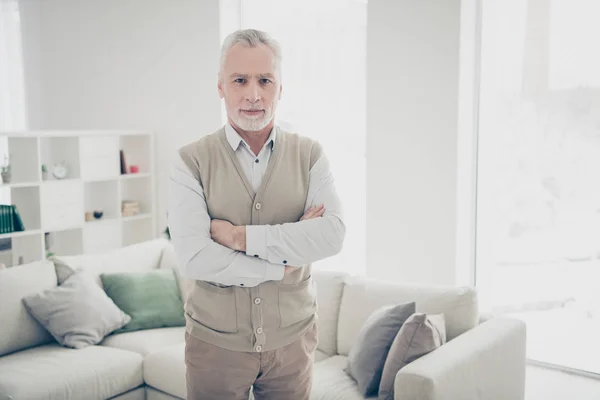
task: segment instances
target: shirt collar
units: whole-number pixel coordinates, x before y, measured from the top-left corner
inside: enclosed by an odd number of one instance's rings
[[[241,143],[244,143],[249,147],[235,129],[228,123],[225,123],[225,129],[226,137],[228,142],[234,151],[237,151]],[[265,145],[271,143],[271,149],[273,150],[275,145],[275,141],[278,129],[275,124]]]

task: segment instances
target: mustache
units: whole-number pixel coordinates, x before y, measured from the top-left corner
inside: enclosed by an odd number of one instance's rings
[[[249,107],[240,108],[241,111],[264,111],[266,110],[262,107],[251,106]]]

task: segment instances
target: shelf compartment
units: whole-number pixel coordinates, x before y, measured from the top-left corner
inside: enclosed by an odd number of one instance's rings
[[[35,234],[21,235],[11,238],[11,249],[5,252],[7,257],[2,257],[4,261],[11,261],[6,266],[15,266],[21,263],[29,263],[44,259],[42,234],[38,230]]]
[[[117,218],[121,215],[120,208],[120,204],[118,190],[119,190],[118,181],[114,180],[105,181],[87,182],[84,185],[84,192],[85,199],[84,208],[85,212],[102,211],[103,215],[99,221],[106,219]]]
[[[31,187],[14,187],[10,189],[10,204],[15,205],[23,223],[25,231],[40,229],[41,225],[40,205],[40,190],[39,186],[35,186]]]
[[[104,180],[120,177],[119,137],[115,136],[83,136],[80,138],[81,168],[81,176],[85,181]]]
[[[153,239],[153,220],[150,218],[140,218],[136,219],[131,219],[123,223],[123,246],[134,244]]]
[[[132,165],[136,165],[139,169],[138,173],[141,174],[150,173],[152,170],[151,160],[153,159],[152,154],[152,144],[150,135],[125,135],[120,137],[120,150],[123,151],[126,167],[126,174],[130,174],[131,168]]]
[[[117,217],[113,219],[99,220],[92,222],[86,223],[83,229],[83,247],[84,253],[101,253],[120,248],[123,242],[121,222]]]
[[[72,229],[76,227],[82,227],[84,220],[84,204],[83,183],[79,180],[64,180],[66,181],[46,182],[41,187],[42,230],[47,231],[55,231]]]
[[[10,182],[4,182],[0,179],[4,185],[9,183],[13,185],[25,182],[35,182],[40,180],[41,173],[38,168],[39,164],[38,151],[38,139],[34,137],[23,138],[13,137],[9,137],[7,142],[8,146],[8,153],[10,157],[11,173],[11,177]],[[4,164],[5,160],[1,159],[0,163]]]
[[[126,179],[120,181],[121,187],[121,201],[120,205],[121,215],[124,217],[129,217],[133,215],[123,215],[123,201],[136,201],[139,205],[139,215],[148,214],[152,214],[152,180],[148,179]]]
[[[56,255],[78,255],[83,253],[83,237],[81,228],[76,228],[74,229],[70,229],[58,231],[53,231],[45,233],[45,243],[47,251],[51,252]]]
[[[41,137],[40,144],[41,164],[45,165],[47,172],[41,176],[44,181],[61,180],[54,177],[53,172],[56,165],[65,162],[68,169],[67,177],[62,179],[71,179],[80,177],[80,171],[79,142],[77,137]]]

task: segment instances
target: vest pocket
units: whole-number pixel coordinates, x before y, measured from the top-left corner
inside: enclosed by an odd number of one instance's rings
[[[191,317],[199,323],[212,330],[225,333],[238,333],[237,320],[237,312],[235,291],[233,286],[227,287],[222,287],[203,281],[195,281],[195,283],[191,298]]]
[[[279,285],[279,299],[280,327],[285,328],[308,318],[315,314],[317,308],[316,301],[316,291],[315,284],[310,275],[306,280],[297,284],[285,284]]]

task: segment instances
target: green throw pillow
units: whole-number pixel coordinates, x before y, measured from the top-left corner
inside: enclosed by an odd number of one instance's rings
[[[114,334],[139,330],[166,327],[185,326],[184,309],[176,277],[174,271],[170,269],[158,269],[145,272],[101,274],[101,280],[106,293],[118,307],[131,317],[131,321],[122,328],[113,332]]]

